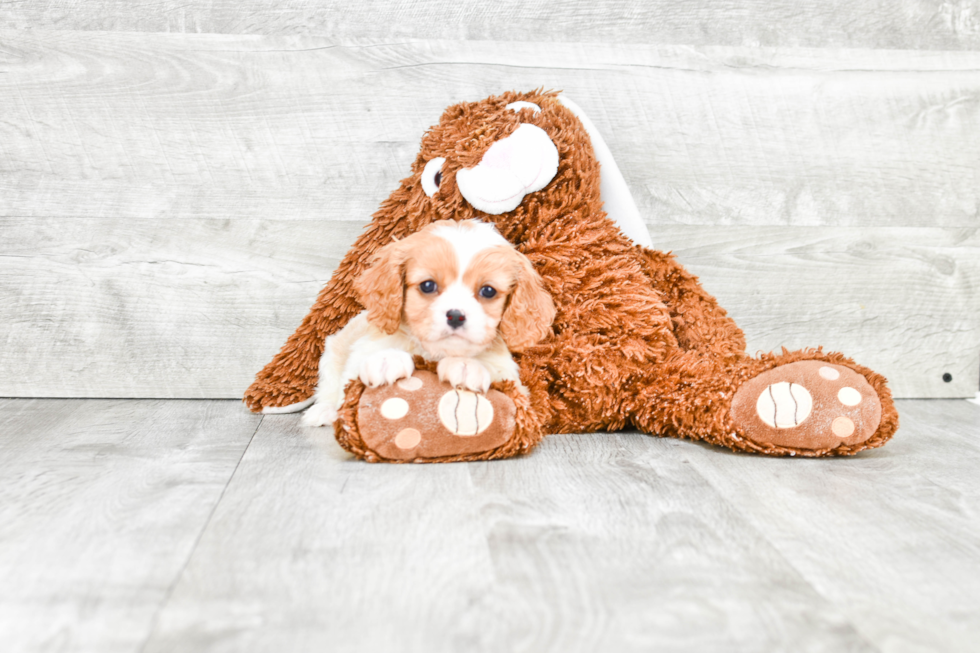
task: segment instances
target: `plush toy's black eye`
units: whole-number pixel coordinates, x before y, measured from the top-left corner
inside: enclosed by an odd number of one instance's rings
[[[445,162],[445,158],[441,157],[437,157],[427,162],[421,174],[421,183],[423,190],[427,196],[432,197],[438,190],[441,184],[442,178],[442,167]]]
[[[488,299],[492,299],[496,296],[497,292],[493,287],[489,286],[483,286],[480,290],[479,294],[484,298]]]
[[[437,284],[432,280],[426,280],[419,284],[419,288],[422,293],[429,294],[434,293],[437,289]]]

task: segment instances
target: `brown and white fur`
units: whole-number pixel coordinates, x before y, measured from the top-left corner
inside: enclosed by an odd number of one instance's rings
[[[312,407],[304,414],[303,423],[311,427],[331,424],[336,418],[348,382],[356,377],[371,388],[391,383],[414,373],[413,355],[437,362],[439,380],[477,392],[486,392],[492,382],[510,380],[520,385],[518,369],[510,353],[531,346],[549,334],[556,309],[529,260],[521,254],[489,224],[474,220],[442,220],[381,249],[353,287],[365,311],[354,317],[341,331],[327,338],[319,369],[319,379]]]

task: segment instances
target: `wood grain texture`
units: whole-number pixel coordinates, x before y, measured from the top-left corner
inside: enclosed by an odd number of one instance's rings
[[[980,407],[964,401],[898,401],[903,428],[886,447],[846,459],[770,459],[633,433],[550,436],[527,458],[446,465],[372,465],[353,460],[337,446],[328,429],[302,430],[297,416],[254,417],[235,401],[0,400],[0,638],[8,651],[199,652],[284,650],[375,651],[838,651],[970,650],[980,636],[980,500],[975,471],[980,461]]]
[[[635,434],[550,437],[530,458],[473,464],[386,466],[352,462],[323,431],[301,432],[296,416],[266,417],[198,546],[144,650],[198,652],[286,650],[374,651],[558,651],[741,650],[872,651],[844,614],[799,580],[797,572],[684,460],[684,446]]]
[[[238,397],[299,323],[332,270],[360,232],[360,223],[263,220],[137,220],[55,219],[23,221],[0,218],[0,339],[7,347],[0,361],[0,396]],[[976,230],[731,227],[672,226],[650,227],[656,247],[674,251],[747,331],[750,352],[821,345],[844,352],[888,377],[897,396],[974,396],[980,359],[980,296],[973,290],[980,275],[980,236]],[[954,381],[941,380],[948,371]]]
[[[687,449],[692,468],[722,494],[826,600],[843,609],[862,637],[881,651],[970,651],[980,638],[980,530],[980,493],[975,479],[980,452],[980,408],[967,402],[898,402],[903,427],[894,440],[882,449],[869,451],[852,460],[827,461],[778,460],[722,455],[701,446]]]
[[[482,3],[475,0],[390,2],[371,0],[353,3],[336,0],[211,0],[207,2],[179,2],[175,0],[97,0],[79,3],[68,0],[36,0],[16,2],[5,2],[0,25],[15,28],[77,30],[115,30],[145,32],[203,32],[269,34],[329,34],[349,41],[361,38],[414,38],[520,41],[546,41],[718,45],[737,45],[894,48],[954,50],[980,47],[980,12],[974,0],[879,0],[857,3],[838,0],[773,1],[761,0],[701,0],[697,2],[626,0],[571,1],[558,5],[541,0]]]
[[[980,278],[980,233],[977,229],[740,227],[660,227],[648,224],[656,247],[674,251],[681,262],[696,274],[745,331],[749,353],[819,346],[846,354],[886,376],[896,397],[970,397],[980,382],[980,296],[975,289]],[[948,372],[953,380],[943,381]]]
[[[512,88],[561,87],[590,113],[618,159],[659,248],[676,250],[746,329],[751,350],[824,344],[887,374],[899,396],[971,396],[977,389],[976,229],[980,198],[980,53],[436,41],[347,45],[319,37],[45,32],[0,32],[0,214],[4,238],[0,240],[0,340],[7,348],[0,362],[0,394],[22,396],[236,397],[292,331],[364,222],[408,170],[421,135],[448,104]]]
[[[239,397],[252,378],[294,330],[332,270],[362,229],[360,223],[263,220],[136,220],[54,219],[25,221],[0,219],[5,238],[0,244],[0,338],[7,346],[0,364],[0,396]],[[980,352],[980,297],[973,290],[980,275],[980,238],[976,230],[705,227],[675,226],[650,227],[656,247],[674,251],[747,331],[750,352],[821,345],[847,354],[888,376],[898,397],[971,396],[976,392]],[[954,381],[941,380],[948,371]]]
[[[266,220],[185,220],[9,219],[0,221],[4,237],[0,242],[0,336],[6,347],[0,362],[0,396],[179,397],[239,398],[256,373],[267,362],[301,321],[322,285],[361,230],[359,223],[331,223]]]
[[[0,595],[0,637],[5,651],[59,651],[126,652],[140,650],[170,589],[190,555],[212,511],[262,417],[248,414],[235,402],[0,400]]]
[[[980,210],[980,53],[853,50],[817,50],[586,44],[424,41],[343,46],[328,38],[5,31],[0,34],[0,91],[6,98],[0,129],[0,216],[365,219],[407,173],[421,135],[450,104],[516,88],[561,87],[588,112],[606,138],[645,216],[656,224],[847,226],[975,226]]]

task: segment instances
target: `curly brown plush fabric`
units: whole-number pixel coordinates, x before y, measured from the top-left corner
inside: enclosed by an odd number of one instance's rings
[[[898,417],[884,378],[841,355],[813,349],[749,357],[741,329],[672,255],[637,246],[602,212],[599,169],[589,137],[578,118],[557,100],[555,92],[534,91],[527,93],[510,92],[481,101],[450,106],[424,137],[411,173],[383,204],[326,285],[308,315],[277,356],[259,374],[243,399],[253,411],[299,403],[313,395],[325,337],[336,332],[361,310],[351,286],[377,249],[438,219],[479,219],[495,223],[499,231],[531,260],[555,301],[557,312],[550,337],[514,356],[533,401],[511,392],[525,426],[513,444],[477,457],[494,458],[528,451],[538,440],[528,432],[539,427],[544,433],[610,431],[632,426],[656,435],[702,440],[732,449],[774,455],[845,455],[884,444],[898,428]],[[731,408],[741,386],[762,373],[803,359],[826,363],[809,371],[811,386],[817,372],[833,376],[836,365],[854,371],[867,381],[858,394],[880,402],[880,422],[866,433],[831,412],[842,408],[820,397],[835,396],[836,386],[814,395],[808,409],[792,367],[770,384],[776,422],[785,419],[784,402],[790,401],[797,420],[807,411],[834,421],[834,432],[859,429],[827,446],[824,433],[809,446],[803,430],[797,446],[778,445],[780,424],[772,427],[762,398],[753,419],[736,417]],[[544,129],[559,150],[558,174],[544,189],[527,195],[515,210],[499,215],[484,214],[470,206],[454,184],[457,170],[475,166],[494,142],[511,134],[523,122]],[[372,460],[353,428],[360,385],[353,383],[342,411],[337,440],[356,455]],[[427,161],[444,156],[441,187],[430,199],[421,188],[420,175]],[[542,111],[505,109],[515,100],[535,103]],[[755,406],[756,397],[741,397],[742,404]]]

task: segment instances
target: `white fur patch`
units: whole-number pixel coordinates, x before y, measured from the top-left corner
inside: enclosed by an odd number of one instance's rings
[[[306,411],[302,419],[302,424],[306,426],[316,427],[328,426],[337,420],[338,412],[334,406],[322,402],[316,404]]]
[[[485,393],[489,388],[492,382],[491,372],[479,361],[469,358],[462,358],[448,357],[439,362],[437,369],[439,379],[457,388],[461,387],[471,391]]]
[[[362,362],[358,371],[358,376],[363,383],[371,388],[393,383],[403,378],[411,377],[415,369],[412,355],[404,350],[390,348],[373,353]]]
[[[470,262],[476,254],[488,248],[502,245],[510,247],[510,243],[501,235],[492,224],[473,220],[469,220],[462,223],[449,222],[434,225],[432,230],[433,234],[449,242],[456,251],[460,276],[468,267]]]

